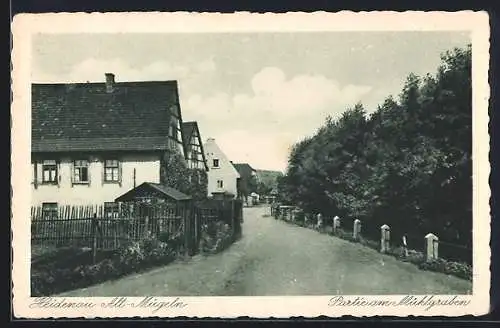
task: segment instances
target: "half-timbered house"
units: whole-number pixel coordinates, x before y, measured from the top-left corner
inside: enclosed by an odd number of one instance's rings
[[[185,150],[185,156],[187,163],[188,168],[193,169],[202,169],[208,172],[208,165],[206,160],[204,151],[201,136],[197,122],[193,121],[189,122],[182,122],[182,132]]]

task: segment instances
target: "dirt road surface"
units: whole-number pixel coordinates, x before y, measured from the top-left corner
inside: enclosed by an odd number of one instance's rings
[[[402,262],[390,256],[383,255],[372,249],[307,229],[291,225],[268,216],[269,209],[262,207],[244,208],[243,238],[222,253],[210,256],[196,256],[186,261],[178,261],[166,266],[83,289],[68,292],[59,296],[256,296],[305,295],[408,294],[461,294],[470,293],[472,286],[470,282],[443,274],[419,270],[415,265]]]

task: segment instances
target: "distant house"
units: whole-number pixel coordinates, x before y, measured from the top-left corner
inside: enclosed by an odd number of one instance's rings
[[[202,141],[197,122],[182,122],[182,133],[185,150],[185,157],[187,162],[188,168],[193,169],[202,169],[207,171],[209,170],[208,165],[206,159]]]
[[[234,166],[240,175],[240,178],[238,186],[238,197],[242,199],[246,202],[251,193],[257,191],[258,181],[257,171],[247,163],[233,163]]]
[[[237,195],[237,181],[240,176],[238,172],[227,157],[216,143],[214,138],[209,138],[204,145],[205,156],[209,167],[208,176],[208,195],[211,196],[215,193],[229,193],[235,196]]]
[[[48,84],[32,84],[32,148],[31,152],[32,182],[32,203],[50,211],[56,209],[60,205],[94,204],[99,205],[112,203],[116,198],[144,182],[160,183],[160,170],[165,152],[175,150],[185,157],[181,131],[182,118],[176,81],[128,82],[115,82],[114,74],[106,73],[104,83]]]

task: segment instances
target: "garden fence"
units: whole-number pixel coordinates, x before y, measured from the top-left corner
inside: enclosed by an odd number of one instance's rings
[[[66,247],[75,247],[105,250],[115,250],[126,245],[131,242],[140,240],[148,236],[156,237],[165,240],[178,249],[183,249],[189,256],[197,253],[202,230],[212,222],[223,221],[231,227],[235,240],[241,233],[242,210],[241,202],[237,200],[222,201],[214,200],[208,200],[196,204],[190,203],[170,203],[150,205],[126,203],[120,203],[111,209],[100,206],[62,206],[55,210],[45,212],[41,206],[31,207],[31,242],[33,246]]]

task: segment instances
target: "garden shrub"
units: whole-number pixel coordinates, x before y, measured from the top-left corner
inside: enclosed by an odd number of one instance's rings
[[[146,269],[156,265],[167,264],[174,260],[176,256],[175,250],[167,243],[151,237],[148,237],[140,241],[132,242],[94,264],[90,263],[64,267],[67,262],[55,260],[46,264],[31,269],[31,286],[32,296],[46,296],[74,289],[85,287]],[[91,252],[87,252],[87,256],[91,258]]]
[[[472,279],[472,266],[466,263],[450,261],[441,258],[431,261],[426,261],[425,253],[409,249],[407,251],[407,256],[405,256],[404,248],[401,245],[396,247],[390,247],[386,254],[393,256],[402,261],[411,263],[417,266],[419,269],[447,274],[471,281]],[[380,250],[380,242],[365,237],[360,235],[358,240],[354,240],[351,231],[347,231],[339,227],[334,234],[332,231],[331,235],[351,242],[356,242],[376,250]]]
[[[211,222],[205,226],[203,230],[200,245],[200,251],[203,253],[214,254],[219,252],[225,249],[233,243],[234,239],[230,226],[221,221],[217,221],[215,222]]]
[[[472,280],[472,268],[469,264],[447,261],[443,259],[439,258],[428,262],[426,261],[420,262],[419,268],[423,270],[433,271],[442,273],[452,275],[459,277],[463,279]]]

